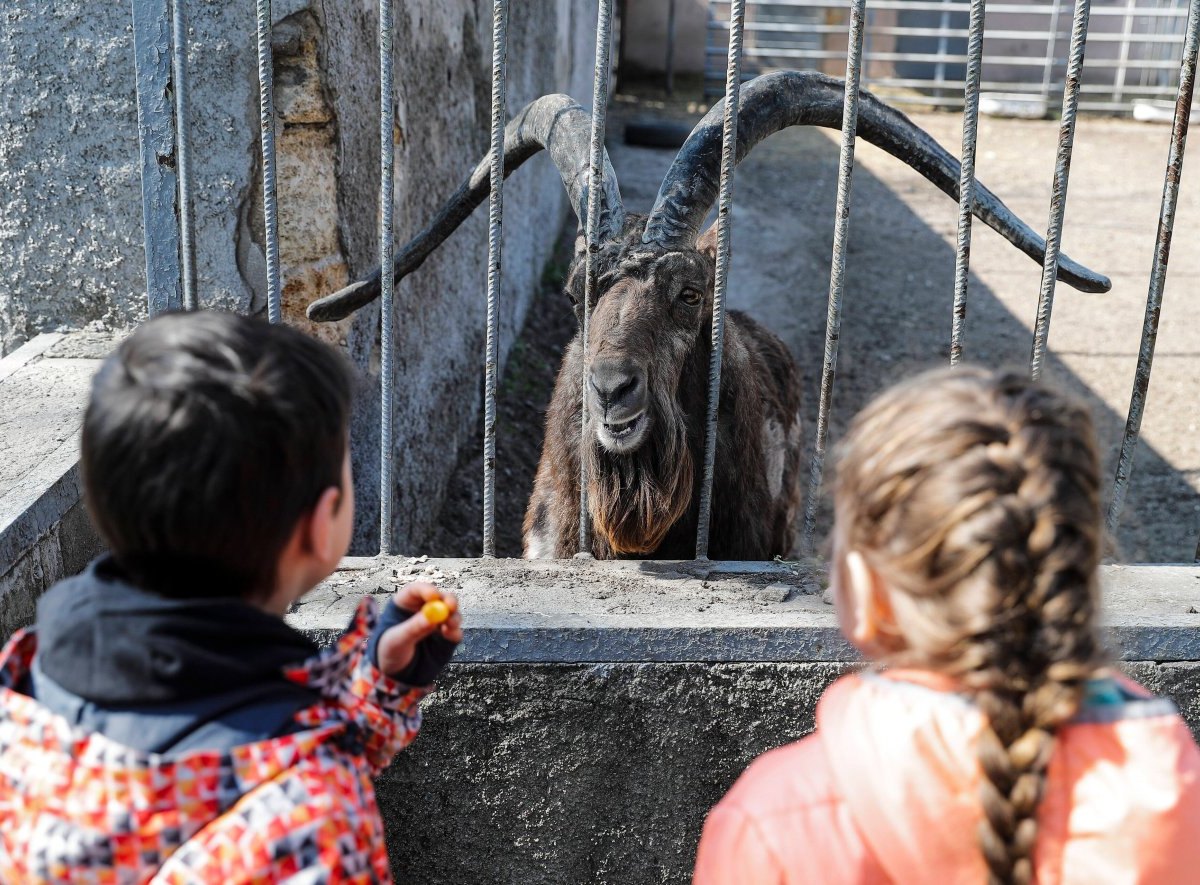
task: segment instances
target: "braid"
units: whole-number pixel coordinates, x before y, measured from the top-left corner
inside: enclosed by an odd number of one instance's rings
[[[888,661],[938,670],[957,677],[985,717],[977,749],[981,770],[979,844],[992,883],[1033,882],[1038,810],[1056,730],[1076,714],[1085,684],[1103,660],[1096,628],[1096,577],[1101,545],[1099,471],[1089,416],[1080,405],[1021,376],[959,369],[925,375],[882,396],[855,421],[840,460],[837,494],[839,527],[849,548],[861,551],[889,585],[901,644],[889,650]]]

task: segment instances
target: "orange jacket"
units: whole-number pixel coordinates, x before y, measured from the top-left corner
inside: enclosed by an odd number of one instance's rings
[[[317,690],[321,701],[296,715],[305,730],[221,752],[200,750],[176,756],[141,753],[94,733],[83,733],[20,691],[36,651],[36,633],[18,632],[0,655],[0,882],[6,885],[78,882],[167,885],[205,885],[209,883],[390,883],[391,877],[372,780],[415,735],[420,725],[419,699],[426,692],[389,679],[367,660],[363,650],[376,618],[374,602],[363,600],[349,629],[333,646],[286,673],[291,680]]]
[[[981,771],[974,751],[983,718],[976,708],[929,673],[897,672],[845,676],[829,688],[818,705],[816,734],[766,754],[754,762],[709,815],[700,844],[694,885],[785,883],[981,883],[987,871],[974,834],[983,813],[977,797]],[[1154,698],[1134,683],[1119,679],[1118,703],[1085,704],[1075,722],[1060,730],[1047,774],[1035,859],[1038,885],[1077,883],[1200,883],[1200,751],[1171,701]]]

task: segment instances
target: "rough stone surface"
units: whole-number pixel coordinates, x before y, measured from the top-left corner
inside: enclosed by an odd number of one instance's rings
[[[0,10],[0,210],[0,355],[43,329],[92,323],[123,330],[145,317],[145,287],[131,17],[127,5],[53,4],[17,0]],[[300,324],[307,303],[372,270],[378,250],[378,63],[375,4],[276,0],[272,10],[282,269],[286,320]],[[435,518],[447,475],[479,409],[487,259],[483,211],[398,291],[396,329],[396,547],[407,550]],[[265,293],[253,4],[188,3],[198,289],[202,305],[255,313],[265,309]],[[397,6],[396,238],[403,243],[486,151],[490,93],[491,5],[472,0],[424,0]],[[511,6],[508,96],[512,110],[543,92],[567,91],[588,101],[595,11],[565,0],[536,0]],[[518,330],[567,208],[557,176],[548,162],[539,158],[506,186],[505,284],[501,312],[501,358]],[[363,374],[352,442],[360,503],[357,542],[364,551],[378,545],[378,309],[366,309],[357,318],[312,332],[343,347]]]

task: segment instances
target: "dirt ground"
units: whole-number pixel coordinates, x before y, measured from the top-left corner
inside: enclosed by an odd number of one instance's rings
[[[1046,377],[1082,395],[1094,409],[1108,477],[1113,474],[1133,380],[1168,147],[1169,127],[1085,116],[1078,123],[1063,242],[1064,252],[1113,278],[1112,293],[1087,296],[1060,285],[1055,304]],[[957,205],[895,159],[860,141],[856,154],[845,309],[830,437],[836,442],[850,416],[888,381],[949,358]],[[815,427],[830,262],[838,153],[836,132],[790,129],[761,143],[739,168],[735,180],[730,306],[748,311],[781,335],[799,359],[805,379],[807,427]],[[1196,432],[1200,376],[1200,267],[1200,173],[1185,168],[1154,371],[1131,488],[1116,540],[1120,558],[1129,561],[1192,561],[1200,531],[1200,444]],[[575,324],[550,270],[518,349],[506,369],[500,403],[498,500],[499,554],[520,555],[520,524],[540,449],[541,423],[562,348]],[[1027,365],[1041,269],[978,222],[973,239],[966,345],[966,359],[986,365]],[[1035,229],[1045,230],[1058,123],[986,119],[980,121],[978,176]],[[629,210],[647,211],[675,151],[626,146],[621,138],[624,122],[642,116],[697,119],[683,100],[666,107],[644,96],[618,95],[609,122],[609,150]],[[482,465],[476,452],[466,452],[455,476],[441,523],[427,550],[431,555],[478,556]],[[957,155],[962,129],[958,114],[916,113],[913,119]]]

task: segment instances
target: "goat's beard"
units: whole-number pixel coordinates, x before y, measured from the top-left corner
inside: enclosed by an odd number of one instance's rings
[[[616,555],[645,555],[656,551],[673,524],[686,513],[691,501],[693,478],[693,457],[687,442],[686,417],[674,399],[654,396],[648,437],[635,451],[625,454],[613,453],[603,448],[592,434],[587,445],[589,504],[594,530],[605,540]]]

